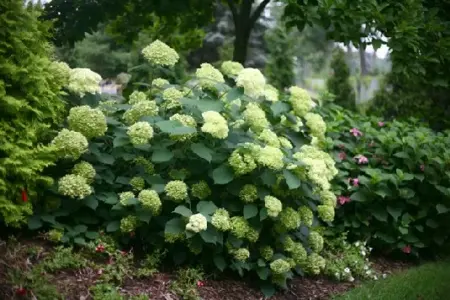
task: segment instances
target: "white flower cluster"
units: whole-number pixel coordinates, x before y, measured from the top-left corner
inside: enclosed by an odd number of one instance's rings
[[[179,60],[179,56],[177,52],[173,49],[164,43],[159,40],[156,40],[142,50],[142,53],[145,59],[151,63],[157,65],[173,67]]]
[[[203,231],[207,229],[207,222],[206,217],[199,213],[197,214],[191,215],[189,218],[189,222],[186,226],[186,230],[191,231],[197,233],[201,231]]]
[[[94,72],[87,68],[75,68],[70,70],[69,82],[67,87],[69,91],[79,95],[82,98],[86,93],[95,94],[100,92],[100,87],[99,85],[102,79],[100,75]]]

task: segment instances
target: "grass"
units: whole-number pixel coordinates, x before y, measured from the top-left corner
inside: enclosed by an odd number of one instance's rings
[[[426,300],[437,300],[450,299],[450,261],[442,261],[440,262],[428,263],[423,265],[395,275],[379,281],[367,283],[333,299],[336,300],[364,300],[368,299],[375,300]]]

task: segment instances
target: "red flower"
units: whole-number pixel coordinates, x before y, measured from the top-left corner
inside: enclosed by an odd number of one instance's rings
[[[409,254],[411,253],[411,246],[408,245],[404,247],[403,246],[402,250],[404,253]]]
[[[339,203],[342,205],[351,201],[350,197],[343,196],[339,196],[338,199]]]
[[[339,159],[341,160],[345,160],[347,156],[345,152],[340,152],[338,155]]]
[[[22,200],[23,202],[27,202],[28,200],[28,196],[26,190],[22,190],[21,195]]]
[[[103,253],[105,251],[105,247],[104,246],[100,244],[100,245],[97,246],[95,250],[96,252]]]
[[[15,292],[17,294],[15,295],[21,296],[25,296],[27,294],[27,290],[25,288],[21,287],[22,288],[17,288]]]
[[[126,251],[120,251],[120,253],[124,256],[128,254],[128,252]]]
[[[200,287],[204,286],[204,283],[201,281],[197,281],[197,286]]]

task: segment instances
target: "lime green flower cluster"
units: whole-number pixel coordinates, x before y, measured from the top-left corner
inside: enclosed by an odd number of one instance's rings
[[[137,176],[136,176],[132,178],[131,179],[129,183],[135,191],[139,191],[143,190],[145,186],[145,182],[144,178]]]
[[[51,229],[47,234],[49,240],[56,243],[61,241],[62,238],[64,234],[62,230],[56,229]]]
[[[225,81],[223,76],[221,72],[208,63],[202,63],[198,69],[196,71],[196,76],[199,80],[199,83],[202,88],[207,89],[214,89],[216,84],[219,83],[224,83]]]
[[[296,121],[295,122],[291,122],[293,121],[287,119],[286,116],[282,115],[280,118],[280,124],[284,126],[285,128],[289,128],[296,132],[300,132],[303,126],[303,123],[301,119],[297,116],[295,116]]]
[[[265,143],[265,144],[273,147],[280,148],[280,141],[276,133],[269,129],[265,129],[259,134],[258,139]]]
[[[311,231],[308,238],[308,242],[310,247],[313,252],[319,253],[323,250],[324,242],[323,238],[319,233],[315,231]]]
[[[197,124],[194,118],[191,116],[183,114],[177,114],[179,113],[172,115],[169,120],[175,121],[179,121],[183,126],[196,128]],[[197,134],[193,133],[188,133],[190,134],[176,135],[171,135],[172,138],[179,141],[185,141],[195,136]]]
[[[230,219],[231,225],[231,233],[237,237],[237,238],[250,240],[248,241],[252,242],[256,242],[256,241],[259,237],[259,233],[253,228],[252,228],[248,222],[244,217],[240,216],[235,216]]]
[[[122,218],[120,224],[120,228],[121,232],[125,233],[129,233],[134,231],[137,227],[138,223],[138,220],[136,216],[131,216],[131,215],[124,218]]]
[[[284,274],[290,271],[291,267],[291,266],[286,260],[282,259],[276,259],[276,260],[270,263],[270,267],[271,271],[275,274]]]
[[[109,116],[113,114],[118,110],[116,106],[117,102],[118,101],[112,100],[106,100],[104,101],[100,101],[98,107],[96,108],[100,109],[105,116]]]
[[[256,169],[257,165],[254,156],[254,151],[248,148],[240,147],[232,152],[228,160],[229,164],[233,169],[236,175],[243,175],[251,172]],[[256,148],[260,146],[254,145]]]
[[[240,191],[239,196],[240,199],[245,203],[251,203],[258,199],[258,191],[256,186],[251,184],[245,184]]]
[[[318,213],[320,218],[325,222],[331,222],[334,220],[335,214],[335,210],[333,206],[329,205],[319,205],[317,208]]]
[[[197,214],[192,215],[189,217],[189,221],[187,225],[186,226],[186,230],[191,231],[197,233],[201,231],[203,231],[207,229],[207,219],[201,213],[197,213]]]
[[[305,225],[309,227],[312,226],[313,222],[313,213],[311,209],[306,206],[301,206],[298,210],[299,215],[302,223]]]
[[[291,93],[289,100],[292,106],[294,113],[299,117],[303,117],[311,110],[313,106],[313,102],[310,97],[307,91],[301,88],[294,86],[289,89],[290,95]]]
[[[58,180],[58,192],[62,195],[74,198],[82,199],[86,197],[92,193],[92,189],[87,183],[85,178],[81,176],[72,174],[68,174]]]
[[[132,107],[123,114],[123,118],[126,124],[131,125],[135,123],[141,118],[145,116],[154,116],[158,115],[159,109],[155,101],[151,101],[147,100],[148,101],[143,101],[135,103]]]
[[[228,135],[229,130],[227,122],[225,118],[217,112],[213,111],[208,111],[201,114],[204,120],[204,124],[201,128],[202,132],[208,133],[212,136],[219,139],[225,139]]]
[[[67,118],[68,124],[71,130],[79,132],[88,138],[100,137],[104,135],[107,130],[107,125],[105,116],[101,110],[97,108],[93,109],[87,105],[70,108],[69,115]]]
[[[319,195],[321,199],[323,205],[327,205],[332,207],[335,208],[337,204],[337,199],[335,194],[329,190],[320,190],[319,193]]]
[[[154,216],[158,215],[161,211],[162,203],[159,196],[157,192],[153,190],[147,190],[143,189],[140,193],[139,192],[138,199],[143,207],[150,210]]]
[[[214,213],[211,219],[211,224],[218,230],[224,232],[230,230],[231,226],[229,213],[226,209],[220,208],[214,212]]]
[[[273,102],[277,102],[279,99],[279,93],[277,89],[273,86],[269,84],[266,84],[264,91],[264,96],[267,101]]]
[[[132,105],[136,104],[140,102],[148,101],[147,95],[143,92],[139,91],[133,91],[131,95],[130,94],[128,103]]]
[[[321,116],[317,114],[313,113],[307,113],[304,117],[306,121],[306,124],[310,130],[312,136],[317,138],[319,141],[325,139],[326,128],[326,124]]]
[[[265,87],[266,81],[264,75],[258,69],[252,68],[245,68],[238,73],[236,80],[236,86],[244,88],[244,93],[248,96],[254,98],[258,98],[264,94]]]
[[[134,163],[138,166],[142,166],[147,174],[151,175],[154,174],[155,170],[155,168],[154,164],[144,157],[140,156],[134,159]]]
[[[269,216],[274,218],[277,217],[282,210],[282,204],[280,200],[272,196],[265,196],[264,200],[265,204],[265,209],[266,207]]]
[[[165,66],[172,67],[178,62],[179,56],[177,52],[173,49],[164,43],[159,40],[156,40],[142,50],[142,54],[147,61],[155,65]]]
[[[198,199],[203,200],[207,198],[211,195],[211,190],[208,185],[207,182],[202,180],[202,181],[199,182],[192,185],[191,188],[191,192],[192,196],[198,198]]]
[[[278,137],[279,142],[281,146],[287,149],[293,149],[293,145],[292,144],[287,138],[283,137]]]
[[[49,67],[54,78],[56,80],[63,86],[67,86],[68,85],[71,71],[71,69],[67,63],[63,62],[56,61],[52,61]]]
[[[188,196],[188,188],[186,184],[182,181],[178,180],[174,180],[167,183],[165,187],[165,191],[168,197],[174,201],[178,203],[184,201]]]
[[[262,246],[259,251],[261,256],[265,261],[269,261],[272,260],[274,254],[274,250],[269,246]]]
[[[163,92],[162,96],[164,100],[164,104],[163,104],[166,109],[171,109],[181,107],[181,103],[180,101],[183,97],[184,96],[182,92],[178,90],[174,87],[170,87],[166,89]]]
[[[190,176],[190,171],[184,168],[183,168],[181,169],[171,169],[169,172],[169,177],[174,180],[183,180]]]
[[[164,238],[165,242],[172,244],[178,241],[181,241],[185,239],[185,234],[184,232],[175,234],[176,233],[164,232]]]
[[[89,163],[85,161],[83,161],[78,163],[74,166],[72,170],[72,174],[81,176],[81,177],[85,178],[86,182],[88,183],[92,183],[95,177],[96,173],[96,172],[93,166]]]
[[[125,192],[123,192],[119,194],[119,202],[124,206],[128,206],[128,200],[129,200],[136,197],[135,196],[133,192],[129,191]]]
[[[256,158],[257,162],[261,165],[269,168],[275,170],[280,170],[284,167],[284,163],[283,161],[284,155],[282,151],[278,148],[270,146],[265,146],[260,149],[257,157]]]
[[[294,230],[299,228],[301,224],[301,219],[299,213],[292,208],[288,207],[284,209],[279,213],[279,220],[284,229],[290,230]]]
[[[305,266],[305,271],[308,273],[316,275],[320,274],[320,272],[324,269],[326,265],[326,261],[323,257],[316,253],[311,253],[308,257]]]
[[[284,244],[284,248],[286,252],[290,253],[291,258],[295,261],[296,265],[303,265],[307,259],[307,252],[306,250],[300,242],[295,242],[289,237],[285,239]]]
[[[100,75],[94,72],[87,68],[75,68],[70,70],[69,79],[68,86],[67,84],[67,89],[75,94],[77,94],[81,97],[88,93],[95,94],[100,92],[100,83],[102,79]]]
[[[53,140],[51,144],[55,147],[62,157],[66,158],[70,158],[76,160],[84,153],[88,150],[89,145],[87,140],[85,136],[78,132],[69,130],[64,128],[58,134]]]
[[[261,109],[257,103],[249,102],[251,103],[248,103],[242,115],[245,122],[254,132],[258,133],[265,129],[265,128],[269,127],[269,121],[267,120],[265,112]]]
[[[162,88],[166,85],[168,85],[171,83],[167,80],[162,78],[157,78],[152,81],[152,86],[155,86],[157,88]]]
[[[241,71],[245,68],[239,62],[229,61],[224,61],[221,65],[221,70],[225,76],[234,77],[238,75],[240,71]]]
[[[240,248],[236,250],[231,251],[235,259],[242,262],[246,261],[250,256],[250,253],[248,249],[244,248]]]
[[[154,132],[152,126],[147,122],[137,122],[129,127],[127,131],[128,137],[129,135],[130,140],[133,145],[140,145],[147,144],[149,141],[153,136]]]

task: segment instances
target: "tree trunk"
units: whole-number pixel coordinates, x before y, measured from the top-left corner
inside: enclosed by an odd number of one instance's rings
[[[359,48],[360,60],[360,66],[361,76],[364,76],[368,74],[367,64],[365,52],[366,47],[365,45],[361,45]]]
[[[250,35],[250,30],[245,28],[244,28],[236,30],[236,31],[234,43],[233,60],[240,63],[245,66],[246,58],[247,58],[248,46]]]

